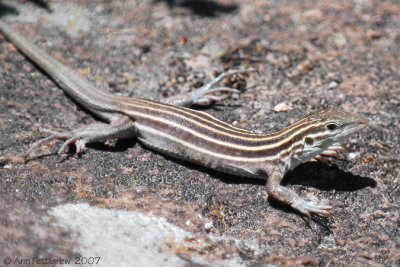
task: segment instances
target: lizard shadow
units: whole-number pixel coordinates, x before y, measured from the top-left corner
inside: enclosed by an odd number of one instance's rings
[[[129,148],[133,147],[138,143],[137,139],[131,138],[133,139],[124,139],[116,140],[116,141],[112,146],[105,144],[102,142],[91,143],[87,145],[87,147],[106,152],[124,152],[128,150]]]
[[[299,185],[314,187],[322,191],[329,191],[333,190],[338,191],[355,191],[360,190],[366,187],[370,187],[372,188],[376,187],[376,181],[371,178],[353,174],[342,170],[335,164],[328,165],[318,162],[308,162],[300,165],[292,171],[287,174],[282,182],[282,185],[294,184]]]

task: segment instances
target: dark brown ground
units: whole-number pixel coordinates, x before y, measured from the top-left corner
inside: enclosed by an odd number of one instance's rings
[[[332,105],[367,116],[371,122],[368,128],[344,143],[351,157],[341,154],[343,160],[334,160],[331,167],[315,163],[304,164],[288,175],[284,183],[307,199],[318,199],[335,207],[333,214],[326,218],[315,218],[309,225],[290,209],[268,200],[263,182],[232,177],[164,157],[141,146],[134,141],[92,146],[80,157],[70,157],[59,163],[56,156],[48,156],[22,164],[6,164],[0,170],[0,243],[0,255],[21,251],[27,255],[71,255],[74,242],[68,234],[49,223],[50,237],[32,234],[34,225],[49,208],[64,203],[84,202],[110,208],[152,212],[189,231],[201,235],[210,232],[225,238],[227,248],[231,237],[244,242],[229,248],[239,254],[246,265],[258,265],[266,262],[297,265],[400,266],[400,180],[399,175],[400,87],[400,5],[398,1],[253,1],[184,1],[48,1],[48,6],[41,1],[19,3],[15,9],[6,1],[0,2],[0,14],[5,15],[12,26],[56,58],[69,65],[99,86],[114,93],[151,98],[174,94],[200,85],[211,79],[213,71],[243,67],[254,67],[260,72],[247,79],[247,90],[237,99],[230,99],[207,110],[218,118],[244,128],[265,132],[277,130],[314,111]],[[22,152],[41,137],[38,128],[61,130],[73,129],[96,120],[54,85],[52,81],[22,56],[0,34],[0,149],[3,156]],[[48,18],[54,10],[71,5],[91,12],[76,13],[65,27]],[[13,14],[21,8],[31,9],[33,21]],[[288,111],[274,112],[272,108],[284,101],[289,107]],[[58,143],[42,149],[42,153],[53,153],[60,147]],[[204,228],[207,218],[212,220],[213,226],[209,231]],[[50,239],[47,245],[42,242],[43,238]]]

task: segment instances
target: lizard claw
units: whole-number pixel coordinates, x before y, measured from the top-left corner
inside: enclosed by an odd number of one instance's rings
[[[66,151],[67,146],[71,145],[69,144],[74,144],[76,148],[75,155],[79,155],[83,153],[85,149],[85,146],[86,142],[78,137],[71,137],[65,141],[59,150],[57,154],[60,155],[65,151]]]
[[[310,213],[320,214],[325,215],[329,214],[329,211],[333,209],[331,206],[327,205],[320,204],[315,202],[307,201],[303,200],[300,204],[293,204],[291,205],[292,207],[293,208],[304,215],[310,218]]]
[[[78,155],[83,153],[85,148],[85,141],[81,139],[80,135],[74,133],[74,131],[68,132],[59,132],[47,129],[40,129],[41,132],[45,133],[50,134],[50,136],[38,141],[40,142],[36,145],[34,144],[32,148],[36,146],[40,145],[51,140],[64,140],[64,142],[60,149],[58,150],[57,154],[60,155],[65,152],[70,144],[74,144],[76,146],[76,150],[75,154]]]
[[[237,89],[236,89],[228,87],[220,87],[209,90],[205,95],[204,94],[201,98],[197,99],[195,103],[196,105],[200,105],[207,106],[214,102],[218,102],[226,98],[228,96],[222,96],[212,95],[215,93],[222,92],[230,94],[238,94],[241,92]]]

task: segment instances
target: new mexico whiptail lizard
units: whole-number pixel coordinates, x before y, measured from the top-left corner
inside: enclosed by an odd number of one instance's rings
[[[111,139],[137,138],[143,145],[173,157],[194,163],[226,173],[248,177],[267,179],[266,189],[269,196],[289,205],[299,212],[307,216],[311,213],[328,214],[332,207],[304,200],[292,191],[279,184],[286,173],[302,163],[314,158],[321,158],[325,156],[337,156],[337,151],[341,149],[340,142],[353,133],[365,128],[367,124],[367,118],[334,108],[326,109],[312,114],[278,132],[266,134],[260,134],[234,127],[202,112],[187,108],[195,104],[206,104],[219,99],[214,93],[222,91],[231,92],[235,89],[215,86],[221,79],[234,73],[247,71],[231,71],[223,74],[203,87],[185,95],[182,95],[159,102],[137,98],[117,96],[100,90],[78,75],[71,69],[53,58],[45,52],[24,38],[0,19],[0,31],[7,39],[46,73],[69,95],[89,111],[101,118],[108,123],[98,123],[65,133],[61,133],[49,131],[51,135],[36,143],[29,151],[48,141],[56,139],[65,141],[58,153],[63,153],[70,144],[76,145],[76,153],[82,153],[87,143],[100,142]]]

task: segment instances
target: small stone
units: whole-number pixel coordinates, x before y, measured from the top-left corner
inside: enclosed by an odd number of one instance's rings
[[[331,90],[335,88],[339,85],[336,81],[331,81],[333,82],[330,82],[328,87],[330,88],[328,89],[332,89]]]
[[[338,35],[337,33],[335,37],[334,35],[334,40],[333,40],[337,47],[341,48],[345,46],[347,43],[347,39],[345,35],[341,33],[338,33]]]
[[[276,112],[280,112],[287,111],[289,110],[289,106],[284,102],[278,104],[272,109]]]
[[[347,154],[348,159],[351,160],[357,157],[357,153],[351,152]]]
[[[211,221],[209,222],[207,222],[204,226],[204,227],[206,230],[210,230],[213,226],[213,222]]]

